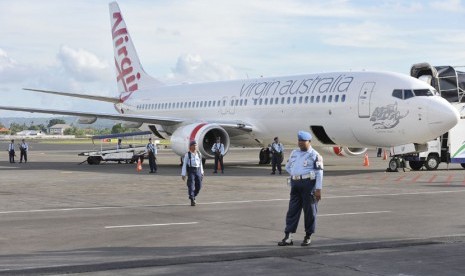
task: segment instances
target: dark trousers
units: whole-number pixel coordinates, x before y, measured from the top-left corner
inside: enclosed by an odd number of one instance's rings
[[[214,172],[217,172],[218,166],[218,162],[220,163],[221,171],[224,172],[223,156],[220,154],[215,154],[215,165]]]
[[[276,166],[278,171],[280,174],[282,170],[281,168],[282,160],[282,155],[280,154],[273,154],[272,157],[272,172],[274,173],[276,170]]]
[[[20,155],[20,162],[21,162],[23,161],[23,157],[25,162],[27,162],[27,151],[23,150],[21,150]]]
[[[151,172],[155,172],[157,171],[157,167],[155,155],[153,153],[149,152],[148,156],[150,169]]]
[[[15,162],[14,158],[15,156],[15,152],[14,150],[10,150],[9,153],[9,161],[10,163],[14,163]]]
[[[302,208],[304,212],[305,230],[306,234],[311,234],[315,232],[317,211],[317,202],[314,198],[315,180],[306,179],[302,180],[291,180],[291,190],[290,195],[289,208],[286,217],[286,225],[285,232],[292,233],[296,232],[301,214]]]
[[[202,176],[200,168],[191,167],[187,167],[187,183],[189,199],[195,199],[195,198],[199,193],[202,187]]]

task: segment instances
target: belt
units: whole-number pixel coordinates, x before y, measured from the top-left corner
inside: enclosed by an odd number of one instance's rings
[[[303,175],[291,176],[292,181],[293,180],[297,180],[310,179],[312,177],[311,174],[305,174]]]

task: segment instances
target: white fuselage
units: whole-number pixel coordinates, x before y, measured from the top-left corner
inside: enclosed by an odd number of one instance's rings
[[[116,105],[118,110],[123,110],[125,114],[135,114],[184,118],[186,123],[193,122],[243,122],[252,126],[253,131],[246,135],[231,136],[231,143],[238,145],[255,145],[271,143],[273,137],[278,136],[285,143],[295,143],[298,130],[311,131],[314,136],[313,143],[317,145],[331,141],[334,145],[356,147],[387,146],[401,145],[412,142],[421,143],[428,141],[447,131],[457,123],[458,115],[448,102],[438,96],[415,96],[404,99],[393,96],[393,90],[424,90],[435,91],[432,87],[417,79],[401,74],[385,72],[343,72],[270,78],[176,85],[159,86],[149,90],[140,90],[133,93],[124,103]],[[330,140],[323,139],[318,127],[322,128]],[[161,126],[167,134],[173,133],[171,127]]]

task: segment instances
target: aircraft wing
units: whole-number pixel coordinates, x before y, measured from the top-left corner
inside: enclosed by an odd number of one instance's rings
[[[190,121],[190,119],[170,117],[150,116],[146,115],[128,114],[93,113],[91,112],[69,111],[62,110],[20,107],[0,106],[0,110],[6,110],[27,112],[34,113],[56,114],[63,115],[75,116],[106,119],[133,122],[170,126]],[[244,132],[251,132],[253,129],[251,125],[240,121],[206,121],[209,123],[214,123],[223,127],[232,136],[238,135]]]
[[[117,103],[121,102],[120,101],[120,99],[116,97],[108,97],[91,95],[87,94],[77,93],[63,92],[57,91],[43,90],[37,89],[23,88],[23,90],[27,90],[30,91],[43,93],[50,94],[65,96],[79,98],[94,100],[106,102]]]
[[[18,107],[0,106],[0,110],[6,110],[27,112],[34,113],[56,114],[65,115],[87,117],[101,118],[106,119],[127,121],[130,122],[134,122],[165,125],[173,125],[184,122],[186,119],[168,117],[150,116],[145,115],[125,114],[96,113],[88,112],[69,111],[49,109],[31,108]]]

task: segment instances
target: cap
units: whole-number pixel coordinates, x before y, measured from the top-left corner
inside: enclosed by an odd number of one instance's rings
[[[298,134],[298,139],[301,140],[311,141],[312,137],[312,135],[308,132],[303,131],[299,131]]]
[[[275,137],[274,140],[277,140],[278,138],[279,137]]]
[[[193,141],[190,141],[189,146],[196,145],[197,145],[197,142],[195,140],[191,140]]]
[[[149,140],[152,140],[152,138],[149,138]]]

